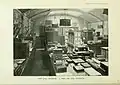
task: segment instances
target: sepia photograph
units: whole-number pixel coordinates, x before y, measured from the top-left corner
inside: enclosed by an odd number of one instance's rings
[[[108,40],[109,36],[108,17],[108,9],[106,8],[72,8],[57,8],[33,9],[29,8],[25,9],[24,8],[20,9],[13,9],[13,72],[13,76],[109,76],[109,51]]]

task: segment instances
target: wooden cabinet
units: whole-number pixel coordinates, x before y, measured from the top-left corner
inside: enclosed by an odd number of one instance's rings
[[[101,47],[101,53],[105,58],[107,62],[108,60],[108,47]]]
[[[35,43],[35,47],[38,48],[42,48],[46,49],[47,41],[47,39],[45,31],[45,26],[40,26],[39,29],[39,36],[36,37]]]
[[[40,26],[39,29],[39,36],[43,36],[44,35],[45,37],[45,26]]]
[[[36,38],[35,45],[36,48],[46,48],[46,40],[45,36],[40,36]]]
[[[86,42],[90,40],[93,40],[93,32],[91,31],[87,31],[83,32],[83,37],[85,38],[84,42]]]
[[[58,34],[58,32],[54,31],[46,31],[46,33],[47,41],[50,42],[59,41],[60,40]]]
[[[29,44],[28,43],[14,42],[14,59],[24,59],[29,56]]]

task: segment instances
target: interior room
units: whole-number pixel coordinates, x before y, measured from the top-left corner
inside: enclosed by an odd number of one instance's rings
[[[108,37],[109,33],[108,18],[108,9],[106,8],[82,8],[74,9],[70,8],[66,9],[60,8],[55,9],[51,9],[47,8],[49,9],[13,9],[13,55],[13,61],[14,69],[13,67],[14,76],[108,76],[109,74],[109,57],[108,52],[109,54]]]

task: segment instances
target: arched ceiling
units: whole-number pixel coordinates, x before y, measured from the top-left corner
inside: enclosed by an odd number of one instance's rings
[[[32,19],[33,20],[39,19],[40,17],[44,16],[48,17],[46,16],[54,16],[59,15],[64,16],[62,15],[67,16],[72,16],[76,18],[80,18],[79,17],[84,19],[89,22],[93,22],[104,21],[108,20],[108,16],[104,14],[103,13],[103,9],[93,9],[89,8],[91,9],[87,8],[82,8],[84,9],[25,9],[27,10],[23,9],[20,9],[21,12],[25,13],[27,17]]]

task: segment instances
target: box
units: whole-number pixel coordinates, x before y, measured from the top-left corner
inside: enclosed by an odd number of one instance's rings
[[[77,59],[72,59],[75,64],[76,64],[80,63],[85,62],[85,61],[79,58]]]
[[[58,73],[65,72],[67,71],[67,67],[64,65],[60,65],[62,66],[56,66],[56,69]]]
[[[88,75],[89,76],[101,76],[101,73],[97,72],[96,70],[91,67],[92,68],[85,68],[84,70]]]
[[[69,63],[70,63],[74,62],[70,59],[65,60]]]
[[[62,56],[62,48],[58,48],[60,49],[54,49],[54,54],[61,54]]]
[[[73,66],[73,69],[78,72],[83,71],[84,71],[84,68],[80,65],[76,66]]]
[[[108,62],[101,62],[100,65],[100,66],[104,71],[106,76],[107,74],[108,76]]]
[[[64,63],[63,62],[62,60],[56,60],[56,66],[60,66]]]
[[[85,62],[86,63],[81,63],[81,64],[84,68],[88,68],[92,66],[90,65],[89,64]]]

